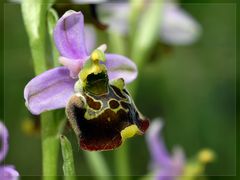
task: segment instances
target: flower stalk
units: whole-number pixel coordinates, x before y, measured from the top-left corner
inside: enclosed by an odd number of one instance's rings
[[[53,62],[53,66],[56,67],[60,65],[58,60],[59,56],[59,53],[55,45],[53,38],[53,34],[54,28],[56,24],[58,19],[59,19],[58,16],[57,12],[52,8],[51,7],[48,11],[47,15],[48,33],[50,38],[52,53]]]
[[[29,38],[29,42],[31,50],[33,61],[35,73],[37,75],[47,70],[46,59],[45,38],[46,30],[46,26],[45,24],[47,11],[53,2],[53,0],[49,0],[48,2],[42,3],[42,1],[38,0],[33,1],[29,0],[24,0],[22,3],[22,12],[26,30]],[[54,112],[46,112],[41,115],[41,126],[42,142],[43,176],[45,180],[55,180],[57,173],[58,156],[59,150],[59,139],[57,138],[59,127],[61,121],[57,121],[54,117]]]
[[[45,34],[46,28],[45,21],[47,9],[50,7],[53,2],[53,0],[49,0],[43,4],[41,0],[34,0],[36,1],[28,0],[23,0],[21,8],[22,8],[22,13],[25,26],[29,38],[29,42],[31,49],[33,59],[35,74],[37,75],[45,71],[46,71],[45,44]]]
[[[42,142],[43,170],[43,175],[45,180],[55,180],[57,175],[58,156],[59,154],[59,140],[58,136],[59,132],[59,128],[61,123],[61,121],[54,118],[54,112],[46,112],[41,115],[41,126]]]

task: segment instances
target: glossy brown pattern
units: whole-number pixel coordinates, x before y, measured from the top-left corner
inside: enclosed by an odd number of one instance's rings
[[[115,109],[119,107],[121,105],[117,102],[119,101],[114,100],[110,100],[109,103],[111,109]]]
[[[99,110],[101,107],[101,103],[97,101],[96,101],[92,98],[91,97],[86,95],[86,100],[89,107],[95,110]]]
[[[143,134],[146,130],[148,126],[149,122],[138,112],[131,98],[125,89],[124,91],[113,85],[109,85],[107,93],[99,95],[94,95],[90,93],[85,91],[81,94],[77,94],[72,97],[68,104],[66,111],[70,122],[79,140],[80,146],[84,150],[96,151],[101,150],[111,150],[116,148],[120,146],[123,141],[121,135],[121,131],[127,127],[135,124],[139,130],[139,134]]]

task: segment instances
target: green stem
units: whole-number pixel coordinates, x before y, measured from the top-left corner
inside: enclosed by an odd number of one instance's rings
[[[34,66],[35,74],[37,75],[42,73],[47,70],[46,59],[45,39],[46,29],[46,19],[47,11],[54,1],[55,0],[47,0],[43,2],[42,0],[23,0],[21,5],[23,18],[26,30],[29,38],[29,42],[31,50]],[[56,121],[57,118],[54,117],[54,112],[48,112],[41,114],[41,124],[42,142],[43,176],[45,180],[55,180],[57,173],[58,156],[59,150],[59,138],[58,140],[59,125],[61,121]]]
[[[97,177],[97,179],[102,180],[111,180],[111,175],[110,170],[109,170],[107,165],[103,157],[100,153],[101,152],[90,152],[84,151],[84,153],[88,162],[89,166],[91,169],[93,175]]]
[[[58,60],[59,56],[59,53],[57,49],[56,48],[55,43],[53,39],[53,32],[58,19],[58,16],[56,11],[52,8],[50,8],[47,15],[48,23],[48,31],[50,38],[51,47],[52,51],[53,63],[54,67],[56,67],[60,65]]]
[[[46,14],[47,10],[51,4],[47,2],[43,4],[41,0],[34,0],[36,1],[28,0],[23,0],[22,4],[21,5],[23,18],[25,26],[29,39],[30,46],[33,59],[35,74],[37,75],[45,71],[46,71],[47,67],[46,65],[45,46],[46,20]],[[53,2],[51,1],[49,0],[49,2]]]
[[[59,140],[58,135],[59,125],[58,127],[59,122],[55,121],[54,118],[53,112],[46,112],[41,115],[41,122],[42,142],[42,146],[43,166],[43,175],[45,180],[54,180],[56,179],[57,171],[58,158],[59,150]]]
[[[36,75],[38,75],[44,72],[47,68],[46,69],[45,54],[45,47],[42,43],[46,42],[45,41],[41,42],[41,39],[37,40],[34,40],[30,42],[31,49],[33,60],[34,70]]]

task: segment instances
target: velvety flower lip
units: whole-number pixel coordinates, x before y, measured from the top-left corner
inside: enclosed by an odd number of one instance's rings
[[[0,121],[0,142],[1,146],[0,153],[0,162],[2,162],[6,156],[6,155],[8,151],[8,135],[9,137],[8,131],[4,124]],[[13,165],[3,165],[5,166],[0,166],[0,179],[3,180],[17,180],[19,176],[19,174],[15,169]]]
[[[161,119],[157,119],[150,123],[151,124],[148,131],[146,136],[148,145],[152,159],[152,166],[153,170],[155,173],[156,179],[163,180],[175,180],[174,176],[181,176],[183,172],[183,170],[185,163],[185,157],[183,152],[182,149],[178,148],[178,147],[174,149],[172,156],[169,154],[161,137],[159,137],[159,134],[161,130],[163,125]]]
[[[46,111],[52,110],[65,107],[69,99],[74,93],[74,84],[78,79],[78,75],[84,64],[90,57],[90,52],[93,48],[95,37],[86,32],[84,28],[84,18],[82,13],[69,10],[59,19],[54,30],[54,40],[57,48],[60,53],[59,62],[65,67],[58,67],[47,71],[32,79],[26,86],[24,90],[24,96],[26,103],[26,105],[31,112],[36,115]],[[137,76],[137,66],[129,59],[121,55],[106,53],[106,66],[110,80],[121,78],[123,78],[127,84],[134,80]]]

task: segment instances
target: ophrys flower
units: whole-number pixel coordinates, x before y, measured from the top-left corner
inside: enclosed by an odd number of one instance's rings
[[[65,107],[69,99],[74,93],[74,85],[78,79],[78,75],[85,62],[89,59],[90,55],[86,47],[84,32],[84,22],[82,13],[69,10],[58,21],[54,31],[54,38],[56,46],[59,51],[61,55],[59,59],[60,63],[64,65],[64,67],[58,67],[47,71],[31,80],[25,88],[24,92],[24,96],[28,109],[34,114],[39,114],[45,111],[61,108]],[[130,60],[126,57],[116,54],[110,54],[106,53],[106,65],[109,78],[111,80],[119,78],[123,78],[127,84],[128,83],[135,79],[137,75],[137,69],[135,64]]]
[[[201,176],[204,174],[206,164],[213,161],[215,157],[215,155],[213,151],[207,148],[202,149],[196,156],[188,160],[185,157],[183,150],[179,147],[175,147],[172,154],[169,153],[167,149],[161,136],[158,136],[161,132],[163,125],[162,121],[159,119],[157,119],[152,122],[147,134],[147,141],[152,159],[151,168],[154,174],[154,179],[159,180],[185,180],[185,179],[189,180],[196,179],[196,177]]]
[[[124,140],[137,134],[143,134],[148,127],[148,121],[137,109],[131,97],[125,87],[125,82],[128,83],[135,79],[137,75],[137,69],[135,64],[127,58],[121,55],[105,53],[107,46],[102,45],[90,54],[85,44],[84,27],[83,16],[81,12],[76,12],[70,10],[63,15],[58,21],[54,31],[54,38],[57,48],[61,55],[58,61],[66,67],[58,67],[48,71],[38,76],[29,82],[25,89],[24,96],[26,101],[26,105],[33,114],[38,114],[44,111],[66,107],[66,113],[72,127],[78,138],[81,148],[87,150],[108,150],[116,148],[121,145]]]
[[[152,159],[152,163],[151,165],[155,175],[155,179],[160,180],[173,180],[182,175],[183,173],[184,168],[185,164],[185,156],[183,152],[180,148],[175,148],[172,157],[169,153],[166,148],[163,140],[162,137],[159,137],[159,134],[161,131],[163,125],[161,120],[156,120],[152,122],[146,137],[147,137],[147,141]]]

